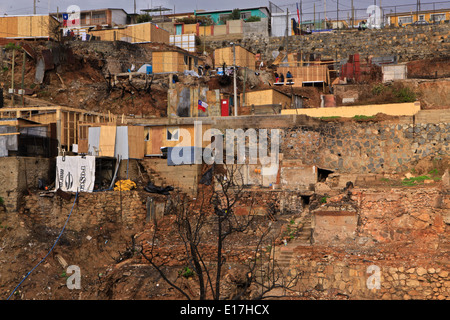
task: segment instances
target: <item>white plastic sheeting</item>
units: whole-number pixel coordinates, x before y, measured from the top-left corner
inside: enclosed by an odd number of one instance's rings
[[[94,188],[95,178],[95,156],[58,156],[56,166],[56,175],[55,188],[68,192],[92,192]]]
[[[128,138],[128,126],[117,126],[116,130],[115,152],[114,157],[118,159],[120,155],[120,159],[124,160],[129,159]]]

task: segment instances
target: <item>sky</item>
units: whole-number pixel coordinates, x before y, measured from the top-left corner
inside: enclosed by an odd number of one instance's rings
[[[68,6],[73,5],[77,5],[83,10],[101,8],[121,8],[131,14],[134,10],[134,0],[43,0],[0,0],[0,15],[21,15],[33,13],[33,2],[36,1],[36,12],[39,14],[46,14],[50,12],[65,11]],[[262,6],[267,7],[270,5],[268,0],[186,0],[136,0],[137,11],[161,6],[175,10],[175,13],[190,12],[197,10],[213,10],[256,7]],[[313,13],[315,3],[316,13],[325,11],[325,1],[326,5],[327,16],[336,17],[337,5],[339,1],[339,10],[341,18],[346,18],[350,8],[352,0],[302,0],[302,6],[305,16]],[[402,0],[392,1],[382,0],[382,7],[389,11],[395,11],[394,7],[389,7],[395,5],[399,6],[407,4],[411,4],[410,6],[397,8],[397,12],[415,10],[416,0]],[[273,0],[271,2],[278,6],[285,12],[287,8],[291,13],[296,13],[296,5],[301,0]],[[376,2],[377,6],[380,4],[380,0],[354,0],[354,5],[358,10],[358,14],[364,14],[365,9]],[[432,1],[428,0],[420,0],[422,9],[433,9]],[[436,4],[434,8],[450,8],[450,0],[445,3]]]

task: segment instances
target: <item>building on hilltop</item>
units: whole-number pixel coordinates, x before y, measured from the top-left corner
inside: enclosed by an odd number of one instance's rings
[[[219,25],[224,24],[224,20],[233,12],[232,8],[227,10],[202,11],[196,11],[196,16],[203,17],[207,17],[211,18],[214,23]],[[270,17],[270,13],[267,7],[255,7],[253,8],[249,8],[239,9],[240,13],[240,19],[245,20],[251,17],[268,18]]]
[[[437,10],[430,10],[403,12],[388,13],[386,15],[389,25],[398,27],[399,26],[404,26],[414,24],[428,24],[443,23],[450,20],[450,9],[441,9]]]
[[[105,9],[82,10],[80,12],[80,17],[79,19],[80,27],[98,26],[99,25],[105,27],[111,27],[115,25],[124,25],[130,22],[128,20],[128,15],[126,11],[122,9],[116,8],[103,8]],[[51,13],[50,15],[56,18],[63,25],[63,16],[67,12],[59,12],[57,13]]]

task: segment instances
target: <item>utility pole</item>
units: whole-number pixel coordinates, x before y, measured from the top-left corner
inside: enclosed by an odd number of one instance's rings
[[[384,27],[384,16],[382,6],[382,2],[383,1],[379,0],[379,4],[381,17],[381,21],[380,28]]]
[[[33,14],[36,15],[36,0],[32,0],[34,1],[33,6]]]
[[[351,22],[352,26],[351,24],[352,30],[354,26],[354,5],[353,0],[351,0]]]
[[[236,58],[235,47],[235,43],[233,43],[233,61],[234,65],[233,69],[234,85],[234,112],[235,116],[238,116],[237,105],[237,93],[236,76]],[[225,73],[225,70],[224,71]]]
[[[417,0],[416,3],[416,21],[418,21],[418,17],[419,5],[419,0]]]
[[[14,106],[14,76],[15,58],[15,49],[13,49],[12,52],[12,69],[11,82],[11,86],[12,90],[11,97],[12,106]]]
[[[24,50],[23,53],[23,58],[22,69],[21,86],[22,93],[21,94],[22,106],[24,106],[24,80],[25,70],[26,58],[26,54]]]
[[[302,25],[302,14],[303,16],[302,7],[302,0],[300,2],[300,32],[301,32],[303,28]]]
[[[289,11],[287,8],[286,19],[286,29],[285,33],[286,33],[285,43],[286,49],[285,47],[286,53],[286,57],[288,53],[288,44],[289,28]]]
[[[203,25],[203,31],[204,29],[203,38],[203,55],[207,56],[206,55],[206,25]]]
[[[327,29],[327,22],[326,7],[326,0],[324,0],[324,17],[325,25],[325,29]]]
[[[247,73],[247,69],[245,66],[244,71],[244,75],[243,92],[243,102],[242,104],[245,108],[246,104],[246,95],[245,97],[246,91],[246,83]]]
[[[339,0],[336,1],[337,5],[337,29],[339,29]]]
[[[313,23],[313,29],[316,30],[316,7],[314,2],[314,8]]]

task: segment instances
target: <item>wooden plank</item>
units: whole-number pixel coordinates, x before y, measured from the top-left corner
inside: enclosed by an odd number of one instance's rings
[[[161,150],[160,149],[162,146],[163,139],[163,135],[165,135],[165,131],[166,131],[165,127],[155,127],[157,128],[152,128],[150,135],[151,143],[151,154],[161,154]]]
[[[129,158],[137,159],[141,159],[144,158],[144,152],[145,154],[144,145],[144,127],[142,126],[128,126],[128,148]]]
[[[20,132],[15,132],[13,133],[1,133],[0,136],[5,136],[16,135],[20,135]]]
[[[116,126],[111,126],[107,125],[109,126],[101,126],[100,137],[99,150],[99,156],[110,157],[114,157],[115,146],[116,132]]]
[[[88,153],[88,139],[79,139],[78,142],[78,153]]]

